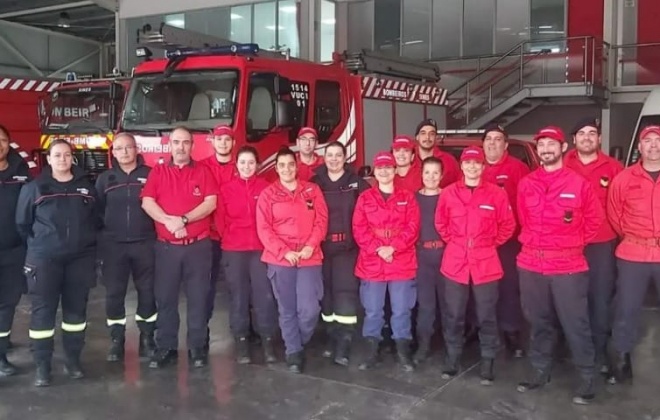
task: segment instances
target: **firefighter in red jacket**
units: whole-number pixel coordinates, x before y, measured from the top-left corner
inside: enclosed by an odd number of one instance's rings
[[[396,172],[394,180],[394,185],[398,188],[403,188],[415,193],[422,187],[421,173],[421,169],[420,165],[414,165],[414,153],[415,145],[413,139],[407,136],[400,135],[395,137],[393,141],[391,150],[396,162]]]
[[[235,144],[235,134],[231,127],[224,125],[220,125],[215,127],[213,131],[212,142],[214,154],[200,161],[204,165],[209,168],[214,178],[218,188],[237,176],[236,164],[234,160],[233,151]],[[212,225],[211,230],[212,257],[211,284],[207,302],[207,317],[209,322],[212,318],[217,290],[217,283],[223,276],[221,262],[222,256],[221,237],[215,225]],[[210,330],[207,330],[207,337],[204,349],[208,353],[210,341]]]
[[[297,176],[300,181],[309,181],[314,174],[314,170],[324,163],[323,157],[316,154],[315,151],[318,141],[318,135],[316,129],[309,127],[304,127],[299,130],[296,143],[299,151],[296,157],[298,164],[298,172]]]
[[[616,285],[615,312],[612,336],[612,346],[617,356],[613,365],[615,375],[609,379],[611,383],[626,381],[632,378],[631,354],[636,344],[642,306],[651,279],[655,282],[656,290],[660,290],[660,126],[655,125],[646,127],[641,131],[638,148],[641,155],[641,161],[626,169],[613,180],[610,188],[607,206],[609,221],[622,239],[616,250],[616,259],[618,270]]]
[[[414,165],[421,165],[424,159],[431,156],[435,157],[441,161],[443,166],[443,174],[440,186],[441,189],[460,179],[462,175],[458,163],[452,154],[444,151],[437,147],[437,123],[432,119],[425,119],[418,124],[416,131],[416,138],[417,146],[415,155],[417,159],[415,160]]]
[[[395,185],[395,158],[389,152],[379,152],[374,158],[374,172],[378,185],[364,192],[358,199],[353,216],[353,232],[359,251],[355,272],[360,281],[360,299],[365,311],[363,334],[368,343],[368,355],[364,363],[358,367],[362,370],[370,369],[378,363],[378,350],[385,321],[384,317],[385,295],[389,291],[392,316],[390,321],[396,346],[399,363],[405,371],[415,370],[410,356],[411,328],[411,313],[416,301],[416,285],[414,280],[417,267],[415,244],[419,235],[420,221],[419,207],[413,192]]]
[[[268,274],[278,306],[279,314],[279,323],[286,349],[286,359],[290,371],[294,373],[302,373],[304,361],[303,346],[311,339],[319,317],[320,309],[319,302],[323,296],[322,262],[323,256],[320,245],[326,236],[328,221],[328,211],[322,192],[316,184],[296,179],[297,167],[295,155],[290,149],[282,149],[276,154],[275,169],[280,178],[262,192],[257,202],[257,231],[260,239],[264,246],[262,261],[268,264]]]
[[[604,212],[592,187],[586,179],[564,165],[562,157],[568,146],[561,128],[549,126],[540,130],[534,138],[537,143],[537,151],[543,166],[521,180],[518,190],[517,209],[521,231],[519,239],[523,248],[517,259],[519,271],[523,312],[531,328],[529,358],[533,369],[529,379],[519,384],[518,391],[523,392],[543,387],[549,380],[554,348],[557,336],[556,323],[560,324],[573,356],[573,361],[581,376],[581,382],[573,399],[575,404],[587,404],[594,398],[595,354],[589,321],[588,304],[588,267],[584,252],[585,246],[595,238],[604,220]]]
[[[524,355],[520,332],[523,327],[523,320],[522,307],[520,301],[520,290],[516,258],[521,249],[515,233],[507,242],[498,248],[498,252],[504,273],[502,279],[499,283],[498,315],[498,325],[502,334],[507,351],[517,359]],[[482,179],[497,185],[506,191],[515,216],[517,188],[520,180],[530,172],[529,167],[508,153],[508,133],[499,125],[494,124],[486,128],[482,139],[486,162]]]
[[[236,341],[236,357],[239,364],[251,363],[251,359],[248,338],[250,330],[250,318],[251,306],[255,316],[254,322],[256,331],[260,336],[266,363],[274,363],[276,359],[273,347],[273,340],[277,327],[276,319],[277,311],[271,285],[267,276],[267,266],[261,259],[263,247],[257,234],[256,215],[257,200],[262,191],[268,187],[269,183],[255,174],[259,161],[256,149],[250,146],[245,146],[238,150],[236,157],[238,175],[221,186],[215,217],[215,224],[222,239],[223,266],[229,289],[230,299],[229,314],[230,330]]]
[[[614,290],[616,267],[614,255],[617,239],[617,235],[609,222],[605,221],[593,241],[585,247],[585,254],[589,267],[589,307],[590,319],[596,355],[596,365],[604,374],[609,371],[607,360],[607,346],[611,328],[610,313]],[[623,169],[622,164],[601,152],[601,143],[600,124],[595,118],[586,118],[578,122],[574,128],[573,133],[574,149],[566,153],[564,158],[566,167],[572,169],[585,177],[591,183],[604,211],[606,208],[608,191],[612,181]]]
[[[443,328],[447,352],[446,363],[442,375],[445,380],[458,374],[459,361],[463,348],[463,335],[467,302],[471,292],[474,296],[478,322],[481,351],[481,363],[480,374],[483,384],[488,385],[494,380],[493,363],[499,343],[496,314],[497,308],[499,281],[503,275],[503,270],[496,250],[513,235],[516,225],[512,210],[506,193],[494,184],[482,180],[485,163],[484,151],[479,147],[471,146],[464,149],[460,159],[463,179],[445,188],[441,194],[435,216],[435,226],[442,239],[447,243],[441,265],[441,272],[445,279],[444,302],[444,323]]]

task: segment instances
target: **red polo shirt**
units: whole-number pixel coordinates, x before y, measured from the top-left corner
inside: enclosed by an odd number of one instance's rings
[[[211,172],[218,187],[218,191],[225,184],[234,178],[238,177],[238,173],[235,160],[233,159],[226,163],[220,163],[217,159],[215,154],[214,154],[204,159],[199,161],[199,163],[206,166]],[[216,241],[220,241],[221,237],[213,222],[210,235],[212,240]]]
[[[299,152],[296,156],[298,169],[297,176],[298,179],[304,181],[309,181],[314,174],[314,170],[318,167],[324,164],[324,158],[317,155],[315,161],[311,164],[307,164],[302,161]]]
[[[152,197],[167,215],[182,216],[191,211],[202,203],[206,197],[218,195],[218,188],[213,176],[206,166],[192,160],[189,164],[180,168],[172,163],[161,164],[154,166],[149,175],[140,197]],[[188,234],[185,239],[203,238],[210,235],[211,215],[203,219],[189,223],[186,228]],[[175,242],[179,240],[161,223],[155,222],[157,236],[159,240]]]

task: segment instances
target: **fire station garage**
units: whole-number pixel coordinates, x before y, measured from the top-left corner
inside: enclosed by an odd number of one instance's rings
[[[491,131],[506,135],[507,155],[521,160],[526,172],[543,169],[544,157],[535,144],[547,126],[571,153],[580,130],[592,126],[599,155],[618,167],[642,167],[647,138],[660,132],[660,0],[0,0],[0,235],[19,238],[27,213],[33,222],[18,241],[0,239],[0,419],[232,419],[370,419],[660,419],[660,304],[660,259],[645,262],[656,278],[621,278],[612,250],[606,259],[612,269],[600,274],[613,280],[597,297],[604,302],[598,320],[593,319],[591,290],[582,300],[556,293],[550,311],[581,304],[593,337],[582,334],[592,350],[579,347],[574,328],[581,320],[553,315],[545,331],[531,325],[535,308],[520,302],[522,276],[514,278],[520,322],[514,339],[500,327],[495,356],[484,372],[484,341],[489,340],[481,298],[467,292],[465,320],[454,324],[463,350],[455,364],[447,344],[452,303],[438,269],[438,301],[429,341],[420,336],[423,309],[390,286],[383,316],[382,338],[366,337],[367,280],[354,277],[358,245],[353,244],[353,259],[317,271],[324,290],[305,294],[300,283],[313,281],[304,269],[305,249],[276,251],[295,260],[298,286],[293,288],[293,310],[272,264],[253,260],[263,267],[263,284],[255,287],[252,268],[237,275],[230,256],[238,254],[227,235],[230,219],[253,215],[255,252],[266,246],[262,230],[283,203],[262,203],[265,190],[224,222],[209,213],[154,216],[144,203],[155,191],[150,176],[171,171],[178,153],[187,153],[192,172],[204,158],[242,178],[241,162],[235,170],[236,150],[251,145],[262,160],[257,175],[272,183],[283,182],[280,147],[290,147],[299,159],[307,143],[320,155],[343,150],[348,169],[377,187],[384,160],[399,163],[387,153],[399,143],[416,151],[424,129],[432,128],[435,147],[462,168],[466,146],[481,146]],[[55,267],[71,262],[46,258],[36,270],[30,261],[41,216],[50,196],[105,204],[104,230],[112,220],[123,223],[127,240],[109,252],[99,231],[95,252],[96,269],[62,274],[62,282],[90,285],[86,312],[71,321],[71,291],[62,294],[55,324],[43,329],[44,293],[55,293]],[[180,283],[179,319],[175,304],[166,305],[164,279],[175,271],[159,251],[199,245],[214,242],[214,254],[189,253]],[[98,190],[95,197],[85,188],[67,189],[65,181],[61,195],[41,178],[56,175],[53,151],[62,139],[70,144],[72,170]],[[66,243],[86,220],[65,205],[53,211],[54,237]],[[193,272],[209,265],[208,302],[195,301]],[[637,307],[625,306],[622,289],[653,282]],[[141,212],[151,225],[147,252],[135,246],[141,228],[133,212]],[[357,316],[326,308],[343,293],[356,305]],[[305,336],[312,322],[313,335],[302,351],[290,353],[290,335]],[[206,235],[186,240],[198,217],[214,220]],[[137,171],[153,167],[149,176],[121,172],[132,150],[137,154]],[[329,282],[332,270],[340,270],[351,289],[337,292]],[[186,127],[193,150],[177,149],[181,127]],[[164,332],[179,328],[178,345],[165,347]],[[651,224],[658,237],[657,206],[649,197]],[[238,309],[244,312],[250,332],[238,333]],[[228,160],[223,162],[217,144],[230,137]],[[13,165],[25,165],[25,175],[4,177]],[[147,272],[113,257],[121,254],[134,265],[151,261]],[[426,298],[419,279],[412,279],[418,302]],[[306,212],[323,213],[306,194]],[[72,345],[84,335],[84,348],[72,357]],[[571,223],[579,210],[565,210],[562,223]],[[325,241],[345,240],[345,234],[328,231]],[[608,344],[600,353],[597,348],[597,327]],[[207,311],[208,331],[194,325]],[[326,199],[331,225],[338,207]],[[621,194],[644,198],[634,186]],[[204,349],[189,344],[206,334]],[[617,347],[626,336],[635,350]],[[384,189],[373,198],[385,202],[390,195]],[[278,330],[273,336],[262,332],[266,323]],[[206,187],[193,179],[195,197]],[[274,312],[264,315],[263,302],[269,300]],[[229,192],[228,207],[243,195]],[[422,217],[420,222],[435,231],[433,220]],[[330,259],[326,241],[316,247]],[[25,190],[43,194],[31,202]],[[397,336],[402,328],[410,330],[411,338]],[[600,186],[607,189],[611,178],[601,177]],[[407,316],[395,305],[412,306]],[[19,195],[7,191],[24,183]],[[123,276],[128,285],[110,284]],[[549,365],[538,362],[548,354]]]

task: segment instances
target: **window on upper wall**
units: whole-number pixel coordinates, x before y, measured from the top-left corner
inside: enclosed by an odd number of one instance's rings
[[[339,83],[332,81],[317,81],[315,85],[314,114],[314,125],[318,133],[319,143],[323,143],[327,141],[336,127],[338,126],[341,120],[341,102],[340,87]]]
[[[400,56],[401,33],[400,31],[401,23],[401,0],[378,0],[374,2],[374,38],[375,50],[383,55],[394,56]]]
[[[493,54],[494,29],[495,11],[495,0],[464,0],[464,5],[463,26],[462,30],[463,34],[463,56],[475,56]]]
[[[461,24],[463,16],[463,0],[433,0],[432,7],[432,58],[459,57],[461,53]]]
[[[276,49],[276,37],[278,28],[276,26],[276,2],[272,1],[272,2],[254,4],[254,15],[253,42],[257,43],[261,49],[272,50]]]
[[[298,16],[298,7],[295,0],[281,0],[277,2],[278,10],[277,49],[282,50],[289,49],[291,55],[295,57],[299,55]]]
[[[565,43],[561,41],[552,40],[566,36],[565,24],[566,18],[566,0],[531,0],[530,21],[530,37],[533,42],[528,49],[535,51],[539,51],[542,49],[548,49],[554,52],[561,52],[565,47]]]
[[[403,0],[403,8],[401,46],[401,55],[416,59],[429,60],[429,55],[430,22],[431,16],[431,2],[428,0]]]
[[[252,5],[246,5],[242,6],[237,6],[231,7],[230,14],[230,32],[231,40],[243,43],[248,43],[252,42]]]
[[[332,60],[332,54],[335,49],[335,28],[336,24],[335,17],[335,3],[328,0],[322,0],[321,5],[320,53],[320,62],[328,62]]]
[[[530,0],[497,0],[495,46],[495,52],[499,54],[505,53],[517,45],[521,42],[529,40],[530,36],[529,25],[530,27]]]
[[[180,28],[185,28],[185,15],[182,13],[178,14],[174,14],[164,16],[164,22],[168,25]]]

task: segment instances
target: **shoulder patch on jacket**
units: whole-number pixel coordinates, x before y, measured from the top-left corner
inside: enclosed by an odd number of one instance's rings
[[[29,177],[25,176],[16,175],[11,178],[19,182],[26,182],[28,178]]]
[[[76,191],[84,195],[88,195],[89,194],[89,190],[85,188],[77,188],[77,190]]]
[[[137,180],[138,181],[143,184],[145,184],[147,179],[143,177],[138,177]]]

